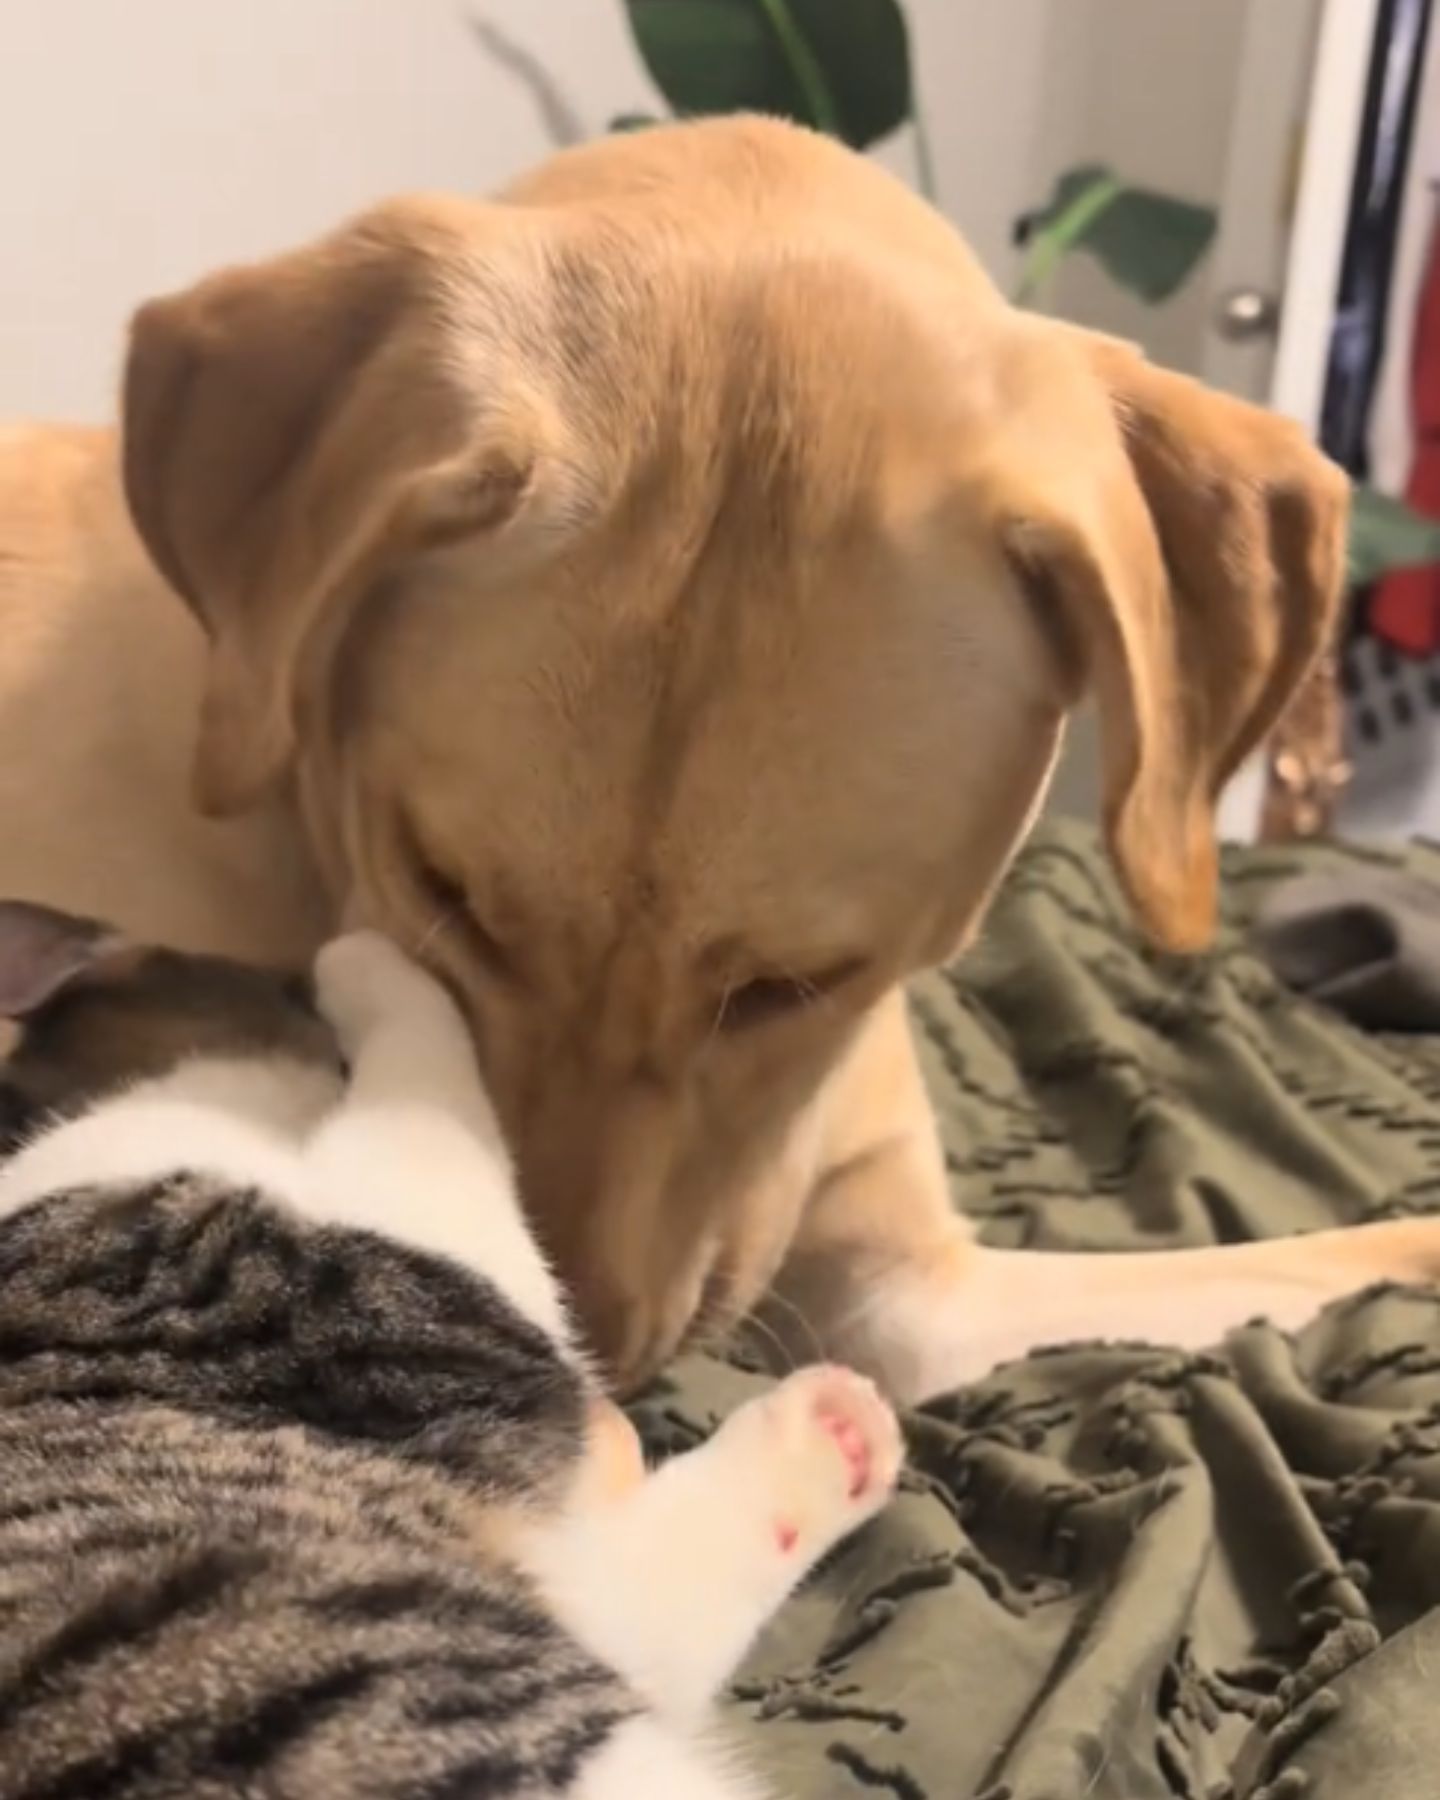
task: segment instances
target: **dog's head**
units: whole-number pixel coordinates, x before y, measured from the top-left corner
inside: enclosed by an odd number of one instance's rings
[[[415,198],[378,209],[313,249],[213,278],[138,315],[126,386],[126,477],[132,508],[155,561],[203,620],[213,645],[196,762],[200,803],[233,812],[293,779],[340,905],[384,925],[444,970],[465,996],[531,1204],[604,1345],[628,1374],[650,1366],[698,1310],[748,1302],[790,1235],[802,1186],[757,1179],[804,1145],[826,1079],[885,990],[961,945],[1039,802],[1067,711],[1088,692],[1102,717],[1108,841],[1140,917],[1163,944],[1202,943],[1214,910],[1213,802],[1224,780],[1269,728],[1324,637],[1339,584],[1345,483],[1287,424],[1143,363],[1129,348],[1009,310],[939,218],[860,158],[779,124],[733,121],[636,134],[569,154],[497,204]]]

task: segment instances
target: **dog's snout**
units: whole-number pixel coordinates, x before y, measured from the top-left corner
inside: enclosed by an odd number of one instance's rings
[[[553,1195],[539,1194],[536,1215],[590,1346],[618,1391],[630,1392],[650,1378],[682,1342],[703,1309],[708,1260],[678,1215],[668,1214],[664,1187],[613,1189],[573,1187],[566,1192],[563,1207]]]
[[[679,1120],[675,1108],[648,1083],[606,1080],[599,1071],[576,1064],[550,1067],[519,1120],[515,1146],[522,1199],[574,1303],[591,1346],[616,1381],[631,1386],[648,1375],[677,1340],[698,1297],[698,1282],[688,1275],[694,1252],[694,1220],[673,1200],[672,1184]]]
[[[583,1322],[592,1346],[616,1392],[629,1395],[645,1385],[686,1340],[703,1310],[702,1293],[707,1280],[701,1265],[677,1282],[652,1288],[634,1286],[632,1270],[624,1283],[603,1283],[578,1291]]]

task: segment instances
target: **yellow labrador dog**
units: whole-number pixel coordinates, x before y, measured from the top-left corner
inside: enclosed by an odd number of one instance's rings
[[[1259,1310],[1291,1323],[1368,1279],[1440,1272],[1440,1220],[1385,1224],[1275,1244],[1143,1257],[1003,1253],[979,1247],[951,1209],[898,984],[963,948],[1042,797],[1068,710],[1092,692],[1103,724],[1107,837],[1139,916],[1162,945],[1202,945],[1215,909],[1214,795],[1268,730],[1327,633],[1340,587],[1346,484],[1286,423],[1149,366],[1129,349],[1010,309],[942,219],[869,164],[821,139],[769,121],[736,120],[649,131],[566,153],[492,203],[424,196],[385,204],[317,244],[146,306],[136,321],[125,383],[123,457],[107,433],[14,432],[0,454],[0,892],[98,912],[149,938],[260,956],[300,957],[341,917],[382,923],[444,973],[465,1001],[536,1221],[621,1385],[638,1383],[698,1327],[717,1328],[776,1292],[776,1317],[913,1400],[1040,1341],[1098,1332],[1204,1343]]]

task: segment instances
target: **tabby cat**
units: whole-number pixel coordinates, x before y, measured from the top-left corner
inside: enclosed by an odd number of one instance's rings
[[[821,1553],[884,1503],[900,1454],[895,1420],[867,1383],[831,1367],[801,1372],[733,1415],[709,1443],[647,1475],[621,1416],[603,1400],[523,1217],[463,1022],[443,990],[381,936],[354,933],[322,951],[311,984],[211,959],[133,947],[92,922],[17,903],[0,904],[0,1014],[20,1022],[0,1092],[0,1454],[0,1800],[443,1800],[570,1795],[592,1800],[722,1800],[758,1792],[708,1738],[705,1706],[762,1622]]]

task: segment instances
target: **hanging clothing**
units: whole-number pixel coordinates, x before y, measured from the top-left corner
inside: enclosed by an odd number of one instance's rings
[[[1322,403],[1319,436],[1326,452],[1357,480],[1369,478],[1369,421],[1385,354],[1393,277],[1430,36],[1432,0],[1379,0],[1374,53],[1369,71]]]
[[[1432,202],[1430,238],[1411,342],[1410,407],[1411,456],[1403,497],[1420,512],[1440,519],[1440,231],[1436,230]],[[1440,651],[1440,567],[1427,566],[1395,571],[1380,582],[1371,597],[1368,617],[1372,634],[1409,655],[1426,658]]]

